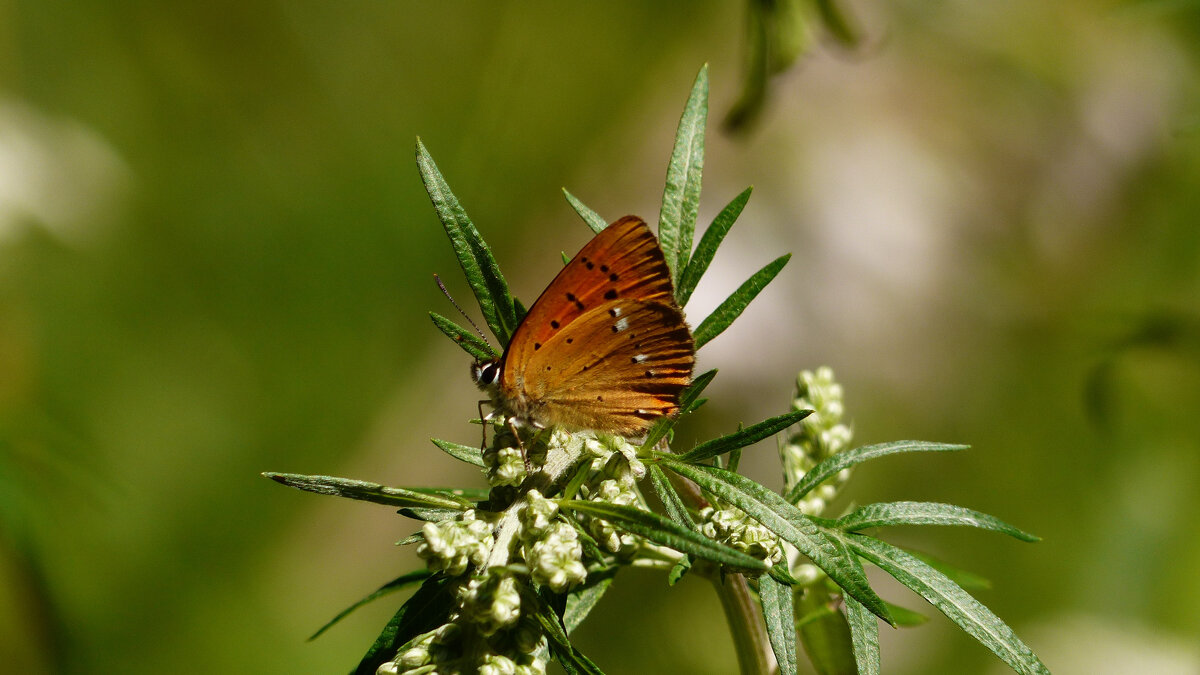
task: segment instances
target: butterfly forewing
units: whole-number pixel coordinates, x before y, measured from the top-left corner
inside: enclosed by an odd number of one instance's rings
[[[628,215],[599,233],[564,267],[530,309],[515,332],[504,354],[499,390],[514,411],[544,423],[561,424],[631,434],[644,429],[657,417],[675,412],[679,391],[689,383],[695,350],[681,310],[675,304],[669,272],[657,241],[643,220]]]

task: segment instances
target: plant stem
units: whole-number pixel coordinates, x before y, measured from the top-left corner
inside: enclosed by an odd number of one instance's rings
[[[764,620],[744,575],[731,573],[722,580],[718,574],[712,578],[715,589],[721,601],[733,638],[741,675],[767,675],[777,671],[777,663],[769,642]]]

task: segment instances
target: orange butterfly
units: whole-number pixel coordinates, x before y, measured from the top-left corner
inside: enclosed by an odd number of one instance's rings
[[[677,413],[680,391],[690,383],[694,360],[693,338],[675,298],[670,273],[658,242],[644,221],[627,215],[600,232],[560,271],[519,323],[501,358],[473,363],[472,374],[475,383],[489,394],[496,413],[538,427],[558,425],[631,436],[645,432],[657,418]]]

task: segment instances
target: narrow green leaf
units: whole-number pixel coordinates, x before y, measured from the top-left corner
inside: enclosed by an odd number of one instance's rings
[[[1040,538],[1014,527],[995,517],[955,505],[937,503],[904,501],[902,502],[878,503],[862,506],[835,521],[838,527],[847,531],[858,531],[870,528],[905,524],[930,525],[969,526],[999,532],[1027,542],[1040,541]]]
[[[419,521],[439,523],[454,519],[461,515],[461,510],[455,510],[428,508],[416,508],[410,507],[397,510],[399,514]]]
[[[584,204],[564,187],[562,190],[568,202],[594,233],[599,233],[609,225],[604,218]],[[566,262],[570,262],[568,258]]]
[[[859,675],[879,675],[880,671],[878,619],[860,603],[852,597],[845,597],[846,618],[850,631],[853,646],[854,656]]]
[[[413,596],[402,606],[388,623],[364,656],[355,670],[353,675],[374,675],[378,667],[395,656],[397,649],[416,636],[433,629],[445,622],[452,605],[452,596],[446,590],[447,580],[442,577],[431,577],[425,581]]]
[[[779,667],[779,675],[795,675],[797,671],[797,659],[795,618],[792,588],[777,581],[769,576],[763,575],[759,580],[759,594],[769,639]]]
[[[385,584],[375,591],[356,602],[341,612],[315,632],[308,640],[314,640],[334,625],[357,609],[383,596],[411,585],[418,582],[422,582],[430,577],[432,573],[427,570],[418,570],[401,576]]]
[[[897,627],[914,627],[928,623],[929,617],[918,612],[884,601],[896,622]]]
[[[438,439],[430,439],[437,447],[458,460],[480,467],[484,467],[480,448],[450,442]]]
[[[695,529],[695,523],[674,486],[670,482],[662,468],[654,463],[648,467],[653,488],[661,501],[669,517],[678,524],[691,529]]]
[[[907,553],[933,568],[949,578],[957,585],[968,590],[984,590],[992,588],[992,584],[990,580],[976,573],[958,567],[929,554],[911,549],[904,549]]]
[[[492,346],[477,335],[461,327],[451,320],[434,312],[430,312],[430,317],[437,328],[475,359],[481,361],[487,361],[500,355]]]
[[[699,282],[709,266],[719,246],[731,227],[739,216],[751,194],[753,187],[748,187],[736,197],[722,210],[703,234],[681,277],[676,292],[677,302],[682,307],[686,305]]]
[[[683,463],[674,458],[664,457],[659,460],[669,469],[695,482],[704,489],[734,505],[795,547],[849,594],[857,599],[883,620],[892,622],[882,601],[871,588],[859,564],[835,538],[775,492],[741,475],[713,467]]]
[[[632,507],[589,501],[559,500],[561,507],[610,521],[630,532],[675,550],[718,563],[751,570],[763,570],[767,567],[763,561],[712,540],[661,515]]]
[[[900,549],[877,539],[863,535],[844,535],[849,545],[860,555],[875,564],[903,584],[919,594],[966,632],[994,653],[1017,672],[1030,675],[1049,674],[1049,670],[1006,624],[981,603],[941,573]]]
[[[424,535],[422,531],[418,531],[396,542],[396,546],[405,546],[424,541]]]
[[[405,508],[409,507],[463,510],[472,506],[469,500],[453,497],[443,492],[420,491],[412,489],[388,487],[365,481],[326,476],[316,476],[282,473],[264,472],[263,476],[282,484],[312,493],[331,495]]]
[[[534,615],[543,629],[552,653],[569,675],[604,675],[598,666],[571,644],[564,625],[549,603],[539,594],[534,594]]]
[[[742,448],[737,448],[729,452],[729,462],[727,469],[737,474],[742,454]]]
[[[571,590],[566,599],[566,605],[563,617],[563,623],[567,634],[573,633],[596,605],[610,586],[619,568],[613,567],[608,571],[589,574],[587,580],[584,585]]]
[[[659,418],[651,428],[642,446],[643,450],[651,449],[663,438],[664,438],[682,416],[688,411],[697,408],[696,402],[700,395],[717,374],[717,370],[713,369],[694,378],[692,382],[680,393],[679,403],[680,413],[676,416]]]
[[[591,472],[592,464],[590,460],[581,461],[574,474],[559,496],[573,500]]]
[[[668,585],[673,586],[679,582],[690,570],[692,563],[690,556],[684,555],[668,573]]]
[[[502,344],[507,344],[518,322],[517,312],[506,282],[491,251],[453,193],[420,139],[417,139],[416,160],[427,192],[443,225],[468,282],[478,302],[486,322]]]
[[[697,530],[696,524],[678,492],[670,482],[662,468],[656,464],[650,464],[648,469],[652,485],[670,518],[680,525],[692,530]],[[691,560],[689,554],[684,554],[682,559],[675,565],[668,577],[668,584],[673,586],[691,568]]]
[[[821,462],[806,474],[786,495],[787,501],[796,503],[820,483],[844,469],[869,460],[893,454],[922,451],[927,452],[939,452],[965,450],[970,446],[918,441],[897,441],[886,443],[864,446],[835,454]]]
[[[792,255],[786,254],[766,265],[745,282],[707,317],[700,324],[693,333],[695,347],[696,351],[724,331],[743,312],[746,307],[784,267]]]
[[[702,462],[712,457],[723,454],[732,450],[745,447],[771,436],[808,416],[813,410],[801,410],[774,417],[752,425],[732,434],[705,442],[678,457],[680,461],[695,463]]]
[[[668,168],[659,221],[658,238],[674,283],[678,286],[682,272],[688,262],[699,204],[702,178],[706,119],[708,108],[708,67],[706,63],[697,75],[678,126],[674,147]]]

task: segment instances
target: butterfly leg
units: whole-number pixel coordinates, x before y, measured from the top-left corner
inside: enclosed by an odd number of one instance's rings
[[[515,424],[514,417],[508,416],[507,423],[509,428],[514,437],[517,441],[522,457],[527,476],[532,475],[533,472],[526,448]]]
[[[491,400],[480,400],[477,405],[478,413],[481,420],[481,454],[486,448],[487,444],[486,433],[487,425],[494,418],[495,412],[494,409],[485,416],[483,412],[483,404],[491,404]]]

